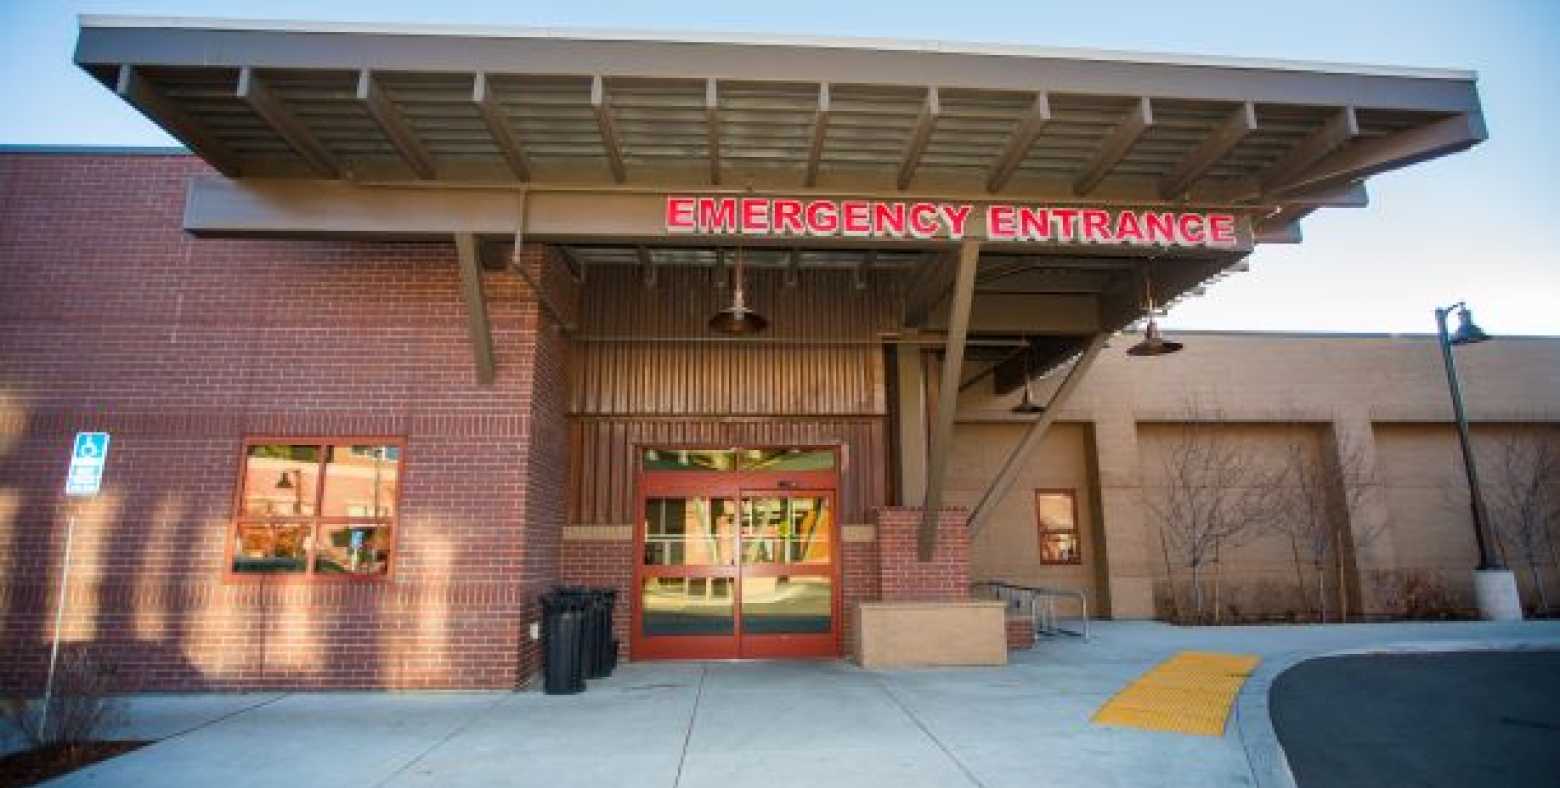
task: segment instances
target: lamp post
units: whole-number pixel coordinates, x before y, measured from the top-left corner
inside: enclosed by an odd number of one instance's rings
[[[1470,497],[1470,505],[1480,562],[1475,569],[1475,591],[1481,618],[1495,620],[1521,619],[1522,614],[1514,576],[1504,565],[1498,554],[1492,554],[1488,546],[1489,520],[1480,485],[1452,347],[1488,341],[1489,336],[1473,322],[1471,312],[1463,301],[1449,306],[1434,309],[1439,345],[1446,373]],[[1448,332],[1447,318],[1455,310],[1460,323],[1455,331]]]

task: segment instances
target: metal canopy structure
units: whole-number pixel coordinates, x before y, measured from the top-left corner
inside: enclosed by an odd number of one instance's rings
[[[230,177],[302,177],[368,182],[410,180],[458,183],[739,185],[770,188],[1230,203],[1259,207],[1271,240],[1282,240],[1288,224],[1321,204],[1358,204],[1357,182],[1372,174],[1468,147],[1485,138],[1474,75],[1466,72],[910,42],[636,37],[624,33],[315,24],[84,16],[76,57],[78,64]]]
[[[924,505],[919,554],[931,558],[960,388],[987,376],[1003,391],[1073,363],[971,516],[976,527],[987,517],[1110,334],[1144,316],[1145,301],[1167,306],[1243,265],[1254,243],[1298,243],[1300,220],[1320,207],[1363,207],[1367,177],[1468,148],[1486,138],[1474,73],[1460,71],[926,42],[182,19],[83,17],[75,60],[82,69],[181,141],[225,177],[197,177],[191,185],[183,226],[196,235],[455,239],[479,380],[493,380],[493,355],[478,267],[509,262],[521,240],[545,241],[580,282],[597,266],[636,266],[650,288],[663,266],[726,268],[736,253],[755,268],[852,270],[861,289],[871,273],[894,272],[902,331],[881,341],[942,345],[940,372],[898,353],[899,426],[907,502]],[[1040,243],[981,233],[909,237],[692,237],[669,232],[671,196],[692,194],[752,198],[955,201],[965,204],[1092,206],[1091,211],[1216,211],[1235,224],[1236,242],[1221,247],[1090,241],[1042,234]],[[935,415],[918,397],[938,378]],[[543,310],[561,323],[561,312],[537,289]],[[983,371],[966,375],[966,357]]]

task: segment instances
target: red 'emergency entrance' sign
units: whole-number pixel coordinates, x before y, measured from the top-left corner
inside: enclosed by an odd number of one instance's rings
[[[1042,206],[995,203],[981,205],[945,202],[729,197],[668,196],[665,204],[666,231],[675,234],[866,238],[889,239],[976,238],[1001,241],[1215,247],[1233,247],[1238,244],[1234,214],[1218,213]]]

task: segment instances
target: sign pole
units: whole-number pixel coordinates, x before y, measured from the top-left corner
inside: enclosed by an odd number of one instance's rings
[[[61,631],[66,604],[67,582],[70,569],[70,560],[76,515],[72,514],[68,519],[66,540],[60,578],[59,592],[50,658],[38,735],[41,740],[47,737],[47,725],[51,703],[58,656]]]

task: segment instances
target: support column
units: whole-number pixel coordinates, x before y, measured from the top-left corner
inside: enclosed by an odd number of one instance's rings
[[[899,440],[899,504],[908,507],[919,507],[925,502],[927,479],[927,436],[925,367],[922,353],[918,345],[902,344],[896,348],[897,402],[897,432]]]
[[[957,394],[960,382],[976,273],[981,245],[980,241],[964,240],[960,247],[958,266],[955,275],[947,332],[947,342],[932,437],[924,510],[918,536],[918,555],[921,562],[931,561],[936,547],[938,513],[942,504],[948,462],[953,443],[954,424],[958,401]]]
[[[1397,554],[1390,522],[1390,511],[1384,486],[1380,482],[1376,441],[1368,408],[1358,407],[1339,411],[1333,418],[1331,444],[1326,450],[1337,452],[1349,446],[1359,453],[1359,475],[1374,482],[1352,504],[1348,516],[1359,595],[1353,602],[1363,608],[1353,613],[1385,613],[1375,589],[1367,579],[1373,571],[1399,568]]]
[[[1163,573],[1163,560],[1157,533],[1148,521],[1142,499],[1141,464],[1136,421],[1133,413],[1125,408],[1097,413],[1093,431],[1098,468],[1097,482],[1100,495],[1100,515],[1108,545],[1106,573],[1112,618],[1139,619],[1152,618],[1155,612],[1153,588],[1156,572]]]

